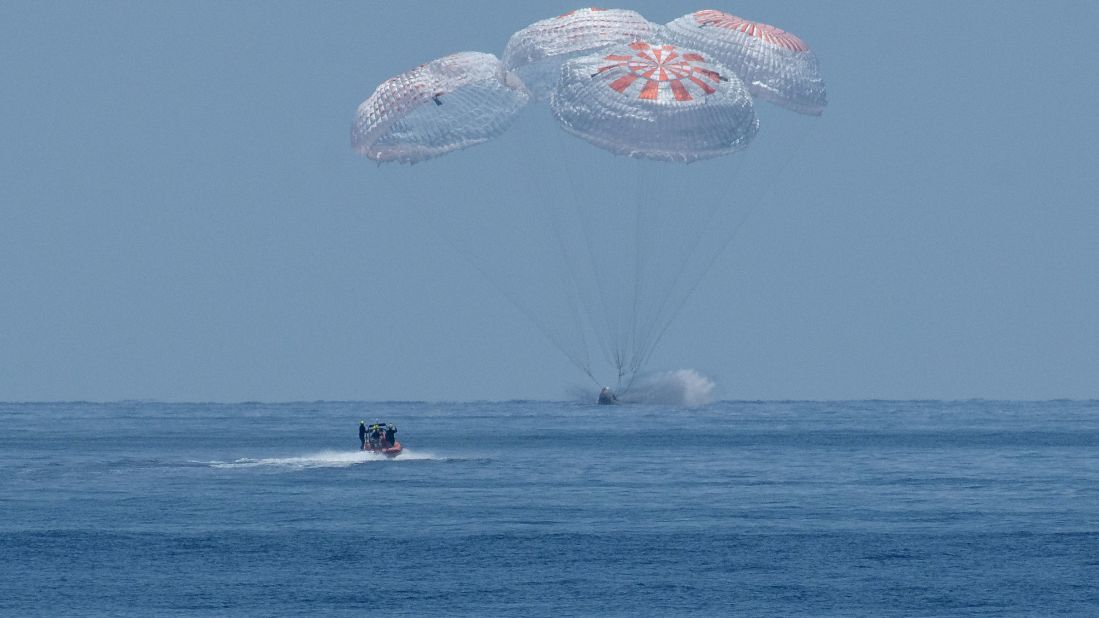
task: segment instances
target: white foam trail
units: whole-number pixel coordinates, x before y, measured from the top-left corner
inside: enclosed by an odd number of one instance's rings
[[[291,457],[254,459],[250,458],[243,458],[230,462],[213,461],[207,462],[210,467],[223,469],[268,467],[296,469],[319,468],[339,468],[371,462],[422,460],[439,459],[432,454],[404,449],[398,457],[390,458],[382,454],[365,451],[323,451],[316,453]]]
[[[687,407],[703,406],[713,402],[715,383],[708,377],[692,369],[680,369],[646,375],[639,378],[631,390],[619,399],[626,402]]]

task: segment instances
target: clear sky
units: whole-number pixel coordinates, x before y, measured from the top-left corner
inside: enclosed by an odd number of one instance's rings
[[[446,399],[560,398],[585,379],[517,309],[448,246],[434,241],[372,163],[351,153],[348,132],[355,108],[382,80],[436,57],[463,49],[500,53],[512,31],[581,5],[558,2],[6,2],[0,3],[0,400],[143,399],[181,400]],[[647,0],[625,5],[660,23],[699,8],[716,8],[792,30],[817,50],[829,91],[829,107],[766,206],[756,209],[669,330],[650,364],[655,369],[695,368],[715,378],[722,398],[1099,398],[1099,236],[1098,5],[1091,1],[718,2],[711,5]],[[523,191],[521,179],[509,178],[497,190]]]

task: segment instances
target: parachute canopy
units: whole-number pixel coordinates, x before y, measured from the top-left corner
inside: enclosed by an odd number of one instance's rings
[[[512,35],[506,46],[503,61],[507,69],[517,74],[536,97],[543,100],[547,99],[557,82],[561,67],[567,60],[613,45],[652,38],[658,27],[634,11],[617,9],[583,8],[532,24]]]
[[[523,88],[504,68],[500,60],[491,54],[476,52],[461,52],[432,61],[385,81],[359,106],[352,128],[352,145],[356,151],[374,160],[414,163],[484,142],[501,134],[511,125],[518,113],[529,102],[529,96]]]
[[[737,77],[721,65],[710,62],[700,53],[666,44],[637,41],[626,46],[614,47],[603,53],[577,58],[566,63],[551,102],[554,115],[567,131],[609,151],[637,158],[687,162],[728,154],[744,148],[756,134],[758,125],[749,93]]]
[[[806,43],[796,36],[770,25],[750,21],[716,10],[702,10],[678,18],[665,26],[668,38],[678,44],[700,50],[735,72],[755,96],[796,112],[808,115],[821,115],[826,104],[826,90],[819,71],[818,61]]]

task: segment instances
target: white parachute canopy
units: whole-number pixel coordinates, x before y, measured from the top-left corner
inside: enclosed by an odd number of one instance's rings
[[[647,159],[688,162],[729,154],[746,147],[758,130],[758,122],[753,110],[751,97],[738,78],[724,67],[709,61],[701,53],[667,44],[637,41],[625,46],[611,48],[604,53],[577,58],[566,63],[551,101],[552,112],[567,131],[613,153]]]
[[[568,60],[612,45],[650,38],[659,28],[634,11],[617,9],[583,8],[555,17],[539,21],[515,33],[507,43],[503,57],[505,67],[519,76],[534,95],[541,100],[548,99],[557,82],[561,66]]]
[[[826,105],[826,91],[815,55],[804,41],[792,34],[771,25],[750,21],[716,10],[702,10],[681,17],[668,23],[665,28],[668,37],[673,42],[702,51],[735,72],[746,85],[754,96],[799,113],[819,116]]]
[[[385,81],[359,106],[352,128],[352,145],[357,152],[379,162],[390,161],[414,163],[484,142],[500,135],[512,124],[518,113],[530,101],[527,92],[504,68],[500,60],[491,54],[476,52],[461,52],[432,61]]]

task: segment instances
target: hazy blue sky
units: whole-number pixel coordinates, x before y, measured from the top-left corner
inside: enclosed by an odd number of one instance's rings
[[[434,242],[372,164],[350,152],[348,131],[355,108],[383,79],[438,56],[465,49],[501,53],[509,34],[531,22],[581,6],[563,2],[7,2],[0,3],[0,400],[123,399],[203,400],[559,398],[584,378],[525,318],[448,247]],[[653,359],[653,369],[696,368],[716,378],[724,398],[1099,398],[1099,123],[1096,119],[1099,10],[1094,2],[781,2],[754,0],[705,4],[649,0],[626,5],[661,23],[698,8],[717,8],[786,28],[810,42],[822,62],[831,105],[787,172],[773,203],[756,210],[677,319]],[[501,192],[521,190],[519,179],[501,179]]]

